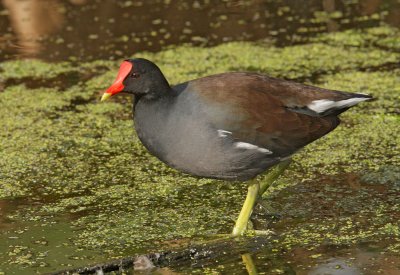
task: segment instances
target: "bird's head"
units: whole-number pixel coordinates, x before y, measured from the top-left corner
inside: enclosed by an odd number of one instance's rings
[[[144,95],[154,96],[162,92],[165,88],[169,88],[168,83],[159,68],[155,64],[148,60],[140,58],[135,59],[127,59],[122,62],[117,76],[113,84],[106,90],[101,99],[103,101],[114,95],[122,92],[141,96]]]

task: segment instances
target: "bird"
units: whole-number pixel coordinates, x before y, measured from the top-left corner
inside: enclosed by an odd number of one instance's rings
[[[303,147],[327,134],[336,128],[340,122],[338,115],[361,102],[372,99],[372,96],[361,93],[352,93],[326,89],[277,78],[254,72],[228,72],[206,76],[171,86],[158,66],[149,60],[141,58],[125,59],[121,64],[116,79],[101,97],[101,102],[119,93],[134,94],[133,107],[133,119],[138,138],[149,152],[170,167],[192,176],[238,182],[247,182],[248,190],[246,198],[232,231],[233,236],[245,235],[248,225],[255,204],[272,183],[289,166],[292,156]],[[264,181],[259,182],[256,176],[267,173]]]

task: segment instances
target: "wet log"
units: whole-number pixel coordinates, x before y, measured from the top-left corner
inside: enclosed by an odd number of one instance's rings
[[[73,269],[59,271],[49,274],[54,275],[87,274],[102,274],[110,272],[116,272],[130,269],[137,270],[143,270],[166,267],[176,268],[188,266],[195,267],[202,267],[214,264],[223,261],[235,261],[239,259],[246,253],[254,253],[261,249],[267,249],[272,246],[271,243],[275,239],[270,236],[255,236],[257,237],[227,238],[209,241],[173,251],[168,251],[157,253],[150,253],[146,255],[138,255],[126,257],[111,261]]]

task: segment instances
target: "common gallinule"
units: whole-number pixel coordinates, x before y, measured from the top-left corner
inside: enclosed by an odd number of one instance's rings
[[[249,181],[248,193],[243,207],[233,230],[233,235],[240,235],[244,233],[253,208],[256,201],[287,166],[290,158],[297,150],[328,133],[338,126],[340,122],[338,115],[360,102],[370,99],[369,95],[329,90],[279,79],[256,73],[242,72],[232,72],[213,75],[170,86],[160,69],[151,61],[138,58],[123,61],[115,81],[102,96],[102,101],[117,93],[124,92],[135,95],[133,107],[136,132],[143,145],[155,156],[170,166],[186,173],[200,177],[213,178],[234,181]],[[269,168],[266,182],[258,183],[254,178]]]

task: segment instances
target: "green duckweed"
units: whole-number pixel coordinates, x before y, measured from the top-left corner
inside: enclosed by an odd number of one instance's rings
[[[44,79],[75,73],[97,72],[89,80],[79,82],[64,90],[54,87],[29,88],[23,83],[10,85],[0,92],[0,196],[4,201],[19,198],[37,202],[3,214],[8,220],[52,226],[66,220],[71,232],[65,241],[65,246],[74,249],[106,252],[111,257],[167,247],[170,240],[230,232],[245,195],[246,184],[194,178],[169,168],[147,152],[136,137],[131,118],[131,98],[120,96],[106,103],[100,103],[98,99],[102,92],[114,79],[119,62],[99,61],[78,65],[67,63],[46,63],[38,61],[9,61],[1,65],[0,78],[4,80],[21,78]],[[333,89],[367,93],[377,97],[375,101],[361,104],[342,115],[342,124],[334,132],[310,145],[296,155],[292,166],[264,197],[283,217],[282,221],[266,226],[278,232],[282,241],[276,244],[277,250],[301,246],[316,249],[323,244],[347,245],[365,241],[392,240],[387,251],[398,252],[400,244],[398,214],[399,179],[397,175],[400,162],[399,69],[385,66],[399,61],[398,44],[399,32],[386,26],[362,31],[355,30],[323,35],[305,44],[280,48],[260,43],[240,42],[228,43],[212,48],[201,48],[185,46],[173,47],[158,53],[141,53],[141,57],[149,58],[159,65],[172,84],[219,72],[243,70],[261,72],[274,76],[297,80]],[[32,248],[22,245],[15,244],[3,249],[11,256],[5,261],[10,265],[30,266],[46,261],[46,256],[32,252]],[[20,235],[29,236],[29,231],[24,230]]]

